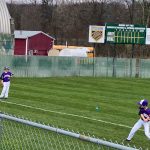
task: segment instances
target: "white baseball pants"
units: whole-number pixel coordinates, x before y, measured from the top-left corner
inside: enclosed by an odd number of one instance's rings
[[[2,97],[7,98],[8,98],[9,89],[10,85],[10,81],[8,82],[3,82],[3,88],[1,93],[0,98],[4,98]]]
[[[132,139],[136,131],[143,126],[144,126],[144,130],[145,134],[146,135],[148,139],[150,139],[149,126],[149,122],[145,122],[141,119],[139,119],[135,124],[131,130],[129,134],[127,139],[130,140]]]

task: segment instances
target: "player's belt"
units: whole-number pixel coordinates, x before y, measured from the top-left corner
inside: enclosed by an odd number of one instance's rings
[[[144,121],[142,117],[141,120],[143,120]],[[150,120],[148,121],[146,122],[149,122]]]

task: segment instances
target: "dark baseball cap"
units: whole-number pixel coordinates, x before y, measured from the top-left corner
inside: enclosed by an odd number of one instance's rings
[[[9,70],[9,68],[10,67],[6,66],[5,65],[4,70]]]
[[[138,104],[142,106],[147,106],[148,104],[148,100],[144,99],[138,102]]]

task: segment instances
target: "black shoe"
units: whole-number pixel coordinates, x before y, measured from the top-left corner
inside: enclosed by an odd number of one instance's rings
[[[130,142],[131,140],[126,139],[125,141]]]

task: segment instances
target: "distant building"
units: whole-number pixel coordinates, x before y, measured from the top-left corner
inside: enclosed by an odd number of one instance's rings
[[[70,56],[79,57],[88,57],[87,53],[89,52],[88,48],[84,47],[80,48],[65,48],[60,51],[59,56],[65,56],[72,57]]]
[[[68,46],[68,45],[53,45],[53,50],[52,51],[50,51],[49,56],[61,56],[61,55],[66,55],[66,56],[72,55],[72,56],[83,56],[84,55],[84,57],[93,57],[94,49],[93,47],[85,47],[85,46]],[[86,51],[86,54],[85,54],[85,51]],[[87,56],[85,56],[85,55],[87,55]],[[56,50],[57,50],[57,51]],[[85,55],[84,54],[85,54]]]
[[[48,52],[52,49],[53,45],[55,39],[47,34],[41,31],[27,31],[21,30],[17,30],[14,32],[15,40],[14,51],[14,55],[37,55],[48,56]]]
[[[11,34],[10,22],[11,18],[6,4],[5,0],[0,0],[0,33],[7,34]]]
[[[5,0],[0,0],[0,55],[12,55],[13,51],[13,37],[11,33],[12,30],[11,27],[13,19],[12,20],[8,10]]]

